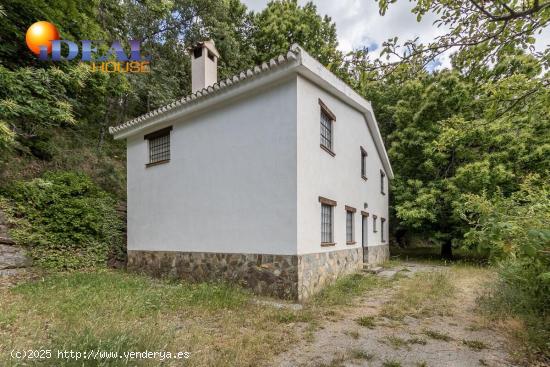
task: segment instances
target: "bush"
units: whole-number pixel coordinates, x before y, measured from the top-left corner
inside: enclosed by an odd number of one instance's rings
[[[531,330],[528,330],[532,344],[542,350],[548,350],[547,340],[550,336],[550,185],[547,180],[535,175],[526,178],[518,191],[508,197],[499,194],[491,198],[475,195],[469,195],[463,214],[474,227],[466,234],[467,245],[487,250],[491,255],[491,260],[497,267],[499,274],[499,280],[490,293],[483,298],[483,303],[495,315],[520,315]]]
[[[28,246],[36,264],[42,267],[52,269],[71,269],[91,267],[105,264],[110,253],[120,253],[123,241],[122,232],[123,224],[116,211],[116,200],[95,185],[89,177],[81,173],[69,172],[48,172],[41,177],[28,181],[18,181],[7,188],[4,193],[7,198],[8,214],[15,227],[10,233],[18,243]]]
[[[464,213],[474,227],[465,235],[467,244],[489,251],[492,261],[499,267],[502,280],[515,287],[517,291],[525,295],[525,299],[519,307],[531,307],[542,315],[548,314],[550,305],[550,184],[546,181],[537,176],[529,176],[521,186],[520,190],[508,197],[497,195],[491,199],[481,196],[471,195],[465,206],[469,209]]]

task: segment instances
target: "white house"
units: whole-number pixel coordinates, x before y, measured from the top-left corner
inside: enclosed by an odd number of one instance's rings
[[[364,263],[378,263],[388,258],[388,182],[393,173],[371,105],[301,48],[294,44],[287,54],[222,81],[217,81],[217,52],[213,42],[207,40],[192,49],[192,95],[110,129],[115,139],[127,139],[128,265],[132,269],[196,280],[224,278],[244,284],[258,293],[303,301],[338,276],[360,269]]]

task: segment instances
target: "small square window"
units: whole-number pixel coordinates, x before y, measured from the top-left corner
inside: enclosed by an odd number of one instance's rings
[[[148,141],[149,161],[146,165],[151,165],[168,162],[170,159],[170,131],[172,130],[172,126],[164,129],[148,134],[143,137]]]

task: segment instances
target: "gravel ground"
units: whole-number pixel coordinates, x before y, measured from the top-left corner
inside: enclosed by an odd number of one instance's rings
[[[466,270],[452,273],[457,290],[452,316],[434,316],[423,318],[406,317],[400,321],[390,320],[379,315],[385,304],[389,302],[396,291],[396,287],[383,289],[364,296],[354,306],[341,310],[339,319],[324,322],[314,335],[313,341],[303,341],[293,349],[279,356],[271,365],[276,366],[381,366],[385,367],[412,366],[454,367],[491,366],[515,366],[509,360],[505,346],[506,340],[495,331],[486,328],[474,311],[477,291],[481,288],[485,278],[476,272],[470,276]],[[398,273],[410,277],[417,272],[441,270],[445,268],[436,266],[408,263],[403,266],[385,270],[377,276],[390,277]],[[369,328],[360,326],[356,320],[362,316],[372,316],[375,324]],[[435,336],[429,331],[434,331],[449,338]]]

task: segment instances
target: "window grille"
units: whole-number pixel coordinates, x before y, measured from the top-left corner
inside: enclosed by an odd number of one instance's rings
[[[149,160],[148,164],[153,164],[157,163],[166,162],[170,160],[170,132],[172,128],[170,127],[145,135],[145,137],[148,141],[149,156]]]
[[[354,213],[350,211],[346,211],[346,241],[349,243],[354,242]]]
[[[364,178],[366,178],[366,167],[367,153],[361,146],[361,176]]]
[[[333,241],[333,207],[326,204],[321,204],[321,243],[332,243]]]
[[[322,109],[321,110],[320,122],[321,124],[321,139],[320,143],[324,146],[330,150],[332,150],[332,124],[333,122],[331,117]]]

